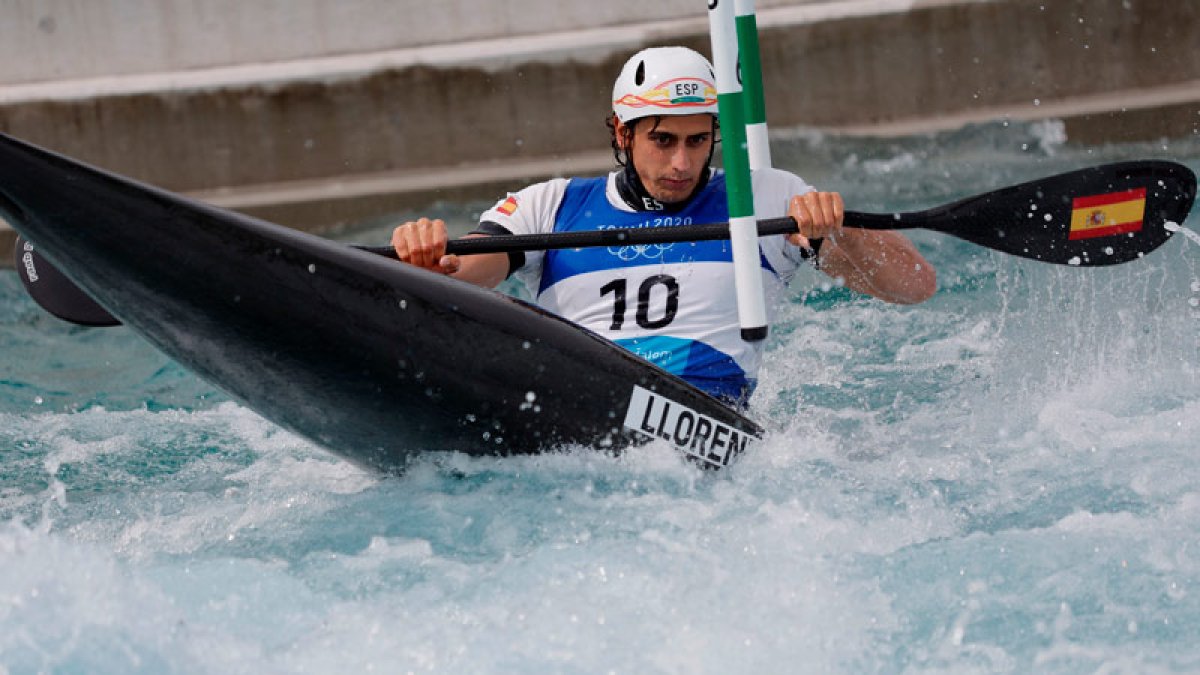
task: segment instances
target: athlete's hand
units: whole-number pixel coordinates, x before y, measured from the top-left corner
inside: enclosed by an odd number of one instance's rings
[[[844,206],[841,195],[836,192],[820,192],[814,191],[801,195],[794,196],[789,204],[788,215],[797,222],[798,229],[797,233],[787,235],[787,240],[795,246],[809,247],[812,240],[835,237],[841,234],[843,228]]]
[[[458,256],[445,254],[448,238],[447,230],[443,221],[439,219],[422,218],[416,221],[407,222],[395,228],[392,237],[392,243],[399,259],[404,262],[419,267],[444,274],[453,274],[459,270],[461,263]]]

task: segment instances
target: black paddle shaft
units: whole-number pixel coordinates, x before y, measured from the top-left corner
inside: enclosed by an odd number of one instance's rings
[[[850,211],[844,214],[846,227],[883,230],[922,228],[942,232],[1000,252],[1050,263],[1084,266],[1114,265],[1137,259],[1161,246],[1173,233],[1167,224],[1184,222],[1196,196],[1196,177],[1188,167],[1168,161],[1137,161],[1104,165],[1061,174],[997,190],[924,211],[877,214]],[[447,252],[460,255],[597,246],[617,246],[728,239],[728,225],[724,223],[655,228],[623,228],[525,235],[502,235],[448,241]],[[18,238],[15,263],[25,288],[39,305],[65,321],[90,326],[109,326],[121,323],[36,252],[33,245]],[[790,217],[758,221],[759,237],[795,232],[796,224]],[[365,251],[393,258],[397,257],[392,246],[355,246]],[[1124,215],[1128,220],[1105,228],[1103,218]],[[1135,221],[1128,221],[1129,213],[1135,214]]]
[[[1172,234],[1168,223],[1181,224],[1187,217],[1196,195],[1196,177],[1188,167],[1169,161],[1136,161],[1103,165],[1048,177],[978,195],[924,211],[877,214],[851,211],[845,212],[845,227],[876,230],[926,229],[945,233],[1000,252],[1050,263],[1083,266],[1103,266],[1127,262],[1141,257],[1162,245]],[[462,255],[599,246],[618,246],[728,239],[727,222],[659,228],[618,228],[586,231],[480,237],[448,241],[447,253]],[[796,232],[795,221],[787,217],[762,220],[757,224],[759,237]],[[1093,220],[1127,215],[1122,227],[1098,227]],[[364,250],[393,258],[396,254],[391,246],[360,246]]]

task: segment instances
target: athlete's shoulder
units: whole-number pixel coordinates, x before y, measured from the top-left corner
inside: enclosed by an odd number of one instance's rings
[[[791,172],[776,168],[769,167],[752,171],[752,183],[755,194],[760,191],[783,192],[790,195],[803,194],[814,190],[814,188],[802,178]]]
[[[496,223],[512,234],[527,234],[548,231],[553,225],[553,216],[562,200],[569,182],[567,178],[556,178],[531,185],[509,194],[481,214],[480,223]]]
[[[518,198],[527,200],[548,198],[559,198],[573,179],[569,178],[553,178],[548,180],[527,186],[510,195]]]

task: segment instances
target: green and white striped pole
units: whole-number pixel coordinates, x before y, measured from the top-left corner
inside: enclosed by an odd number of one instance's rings
[[[765,340],[768,331],[747,145],[745,123],[745,107],[739,73],[737,35],[732,0],[708,0],[711,40],[716,81],[728,201],[730,234],[741,337],[747,341]]]
[[[739,49],[746,116],[746,134],[750,170],[756,170],[771,167],[771,161],[766,119],[761,60],[755,9],[755,0],[734,0],[736,30]]]

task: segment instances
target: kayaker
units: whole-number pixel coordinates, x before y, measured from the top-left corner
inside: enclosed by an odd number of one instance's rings
[[[745,405],[754,388],[763,343],[742,341],[737,315],[733,267],[729,241],[701,242],[465,256],[444,255],[448,232],[442,220],[424,218],[397,226],[391,239],[401,261],[492,288],[514,273],[541,306],[606,337],[733,405]],[[628,60],[614,84],[609,128],[618,169],[601,178],[556,178],[512,193],[483,214],[471,236],[542,233],[620,227],[658,227],[728,221],[724,174],[709,167],[719,134],[717,96],[712,65],[697,52],[680,46],[644,49]],[[908,239],[898,232],[843,228],[843,198],[836,192],[819,192],[790,172],[771,169],[752,172],[755,215],[761,219],[789,215],[797,221],[797,233],[760,238],[761,268],[769,308],[781,298],[796,270],[807,261],[849,288],[892,303],[919,303],[936,292],[935,271]]]

